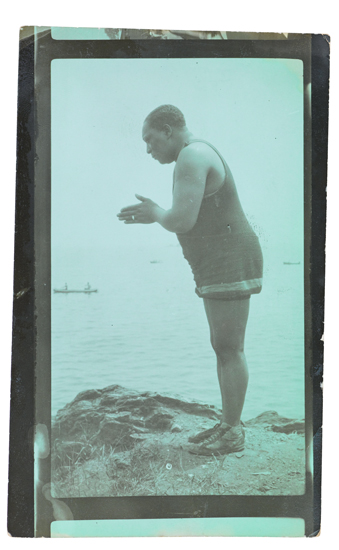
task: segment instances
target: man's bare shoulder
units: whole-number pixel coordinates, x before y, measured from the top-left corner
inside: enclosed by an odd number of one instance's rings
[[[178,166],[185,165],[192,165],[206,166],[208,169],[213,163],[213,159],[215,154],[212,148],[206,144],[201,142],[193,142],[182,149],[178,157],[177,162]]]
[[[181,151],[177,161],[178,169],[180,170],[185,167],[195,167],[208,173],[217,174],[224,177],[226,163],[212,147],[206,143],[198,141],[197,142],[193,142],[188,145]]]

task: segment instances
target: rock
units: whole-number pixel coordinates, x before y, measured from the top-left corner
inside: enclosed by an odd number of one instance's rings
[[[288,421],[290,422],[274,425],[271,427],[272,431],[277,432],[288,434],[295,432],[300,434],[305,432],[305,422],[303,421]]]
[[[95,399],[101,395],[101,390],[88,390],[86,391],[80,392],[73,401],[73,403],[77,402],[78,401],[90,401],[94,399]]]
[[[219,420],[221,415],[220,411],[219,411],[212,405],[204,404],[193,402],[186,401],[181,398],[176,398],[158,394],[154,394],[153,398],[163,405],[169,408],[175,409],[179,409],[183,412],[197,416],[201,416],[215,420]]]
[[[276,411],[267,411],[263,413],[252,419],[245,422],[245,426],[260,425],[258,424],[267,425],[271,425],[277,423],[281,420],[285,422],[291,420],[280,416],[279,415]]]
[[[174,424],[172,427],[171,432],[174,433],[180,433],[182,431],[182,427],[178,424]]]
[[[102,389],[94,389],[81,392],[66,406],[59,410],[52,423],[52,442],[54,450],[54,459],[59,463],[61,458],[66,458],[71,451],[74,455],[84,448],[91,449],[86,453],[82,450],[81,460],[96,451],[104,449],[104,453],[125,451],[134,447],[150,435],[159,432],[167,432],[178,433],[182,431],[181,426],[175,422],[176,415],[183,413],[215,420],[219,418],[221,412],[210,406],[181,399],[176,396],[161,395],[154,392],[140,392],[129,390],[118,385],[112,385]]]
[[[149,419],[145,421],[145,427],[148,428],[155,430],[165,430],[167,431],[171,429],[172,425],[173,416],[171,414],[158,412],[149,418]]]
[[[277,412],[273,411],[267,411],[250,420],[245,423],[245,427],[257,426],[261,425],[270,428],[272,431],[282,433],[289,434],[293,432],[304,433],[305,429],[305,424],[304,420],[294,420],[280,416]]]
[[[156,430],[172,430],[175,410],[192,415],[203,416],[207,419],[217,419],[221,413],[208,405],[182,400],[177,397],[162,395],[152,392],[140,392],[129,390],[118,385],[112,385],[101,390],[96,389],[80,392],[71,403],[67,404],[63,409],[59,410],[53,421],[52,432],[52,440],[59,439],[63,441],[88,440],[95,446],[103,443],[115,445],[115,439],[123,438],[124,444],[128,443],[130,434],[139,432],[144,427],[151,431]]]

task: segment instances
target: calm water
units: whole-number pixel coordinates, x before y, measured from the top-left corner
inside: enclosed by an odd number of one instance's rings
[[[66,295],[52,294],[52,414],[71,400],[81,391],[118,384],[134,389],[167,392],[221,407],[217,380],[214,353],[209,342],[209,331],[202,300],[195,295],[192,275],[179,247],[174,244],[161,247],[152,245],[125,249],[113,246],[109,249],[54,251],[52,261],[52,288],[61,288],[66,281],[69,288],[84,288],[88,280],[99,292],[93,295],[77,294]],[[246,338],[246,354],[250,372],[249,386],[243,416],[247,420],[266,410],[275,410],[280,414],[296,418],[304,418],[303,271],[303,265],[284,266],[282,262],[292,260],[281,251],[270,257],[264,249],[265,261],[264,289],[261,294],[251,298],[251,306]]]

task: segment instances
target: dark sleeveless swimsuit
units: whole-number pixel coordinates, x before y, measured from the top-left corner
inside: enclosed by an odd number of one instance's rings
[[[184,256],[190,264],[196,284],[196,292],[199,297],[226,300],[235,300],[249,298],[251,294],[258,293],[262,290],[263,258],[258,238],[251,227],[242,209],[231,173],[224,159],[213,145],[203,140],[195,139],[184,144],[187,146],[194,142],[206,143],[217,153],[222,162],[225,169],[225,178],[221,187],[214,193],[203,197],[196,224],[191,230],[185,233],[177,234]],[[232,212],[237,214],[232,218]]]

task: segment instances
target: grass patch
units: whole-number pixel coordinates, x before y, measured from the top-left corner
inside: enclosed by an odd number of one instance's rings
[[[167,445],[156,439],[152,441],[136,443],[133,449],[124,451],[116,452],[113,447],[104,446],[99,449],[76,445],[67,447],[67,451],[59,452],[55,454],[52,480],[53,484],[53,496],[57,497],[106,496],[141,496],[174,495],[225,494],[226,485],[222,481],[223,466],[224,460],[208,456],[208,461],[193,473],[192,468],[196,470],[193,458],[180,446]]]

